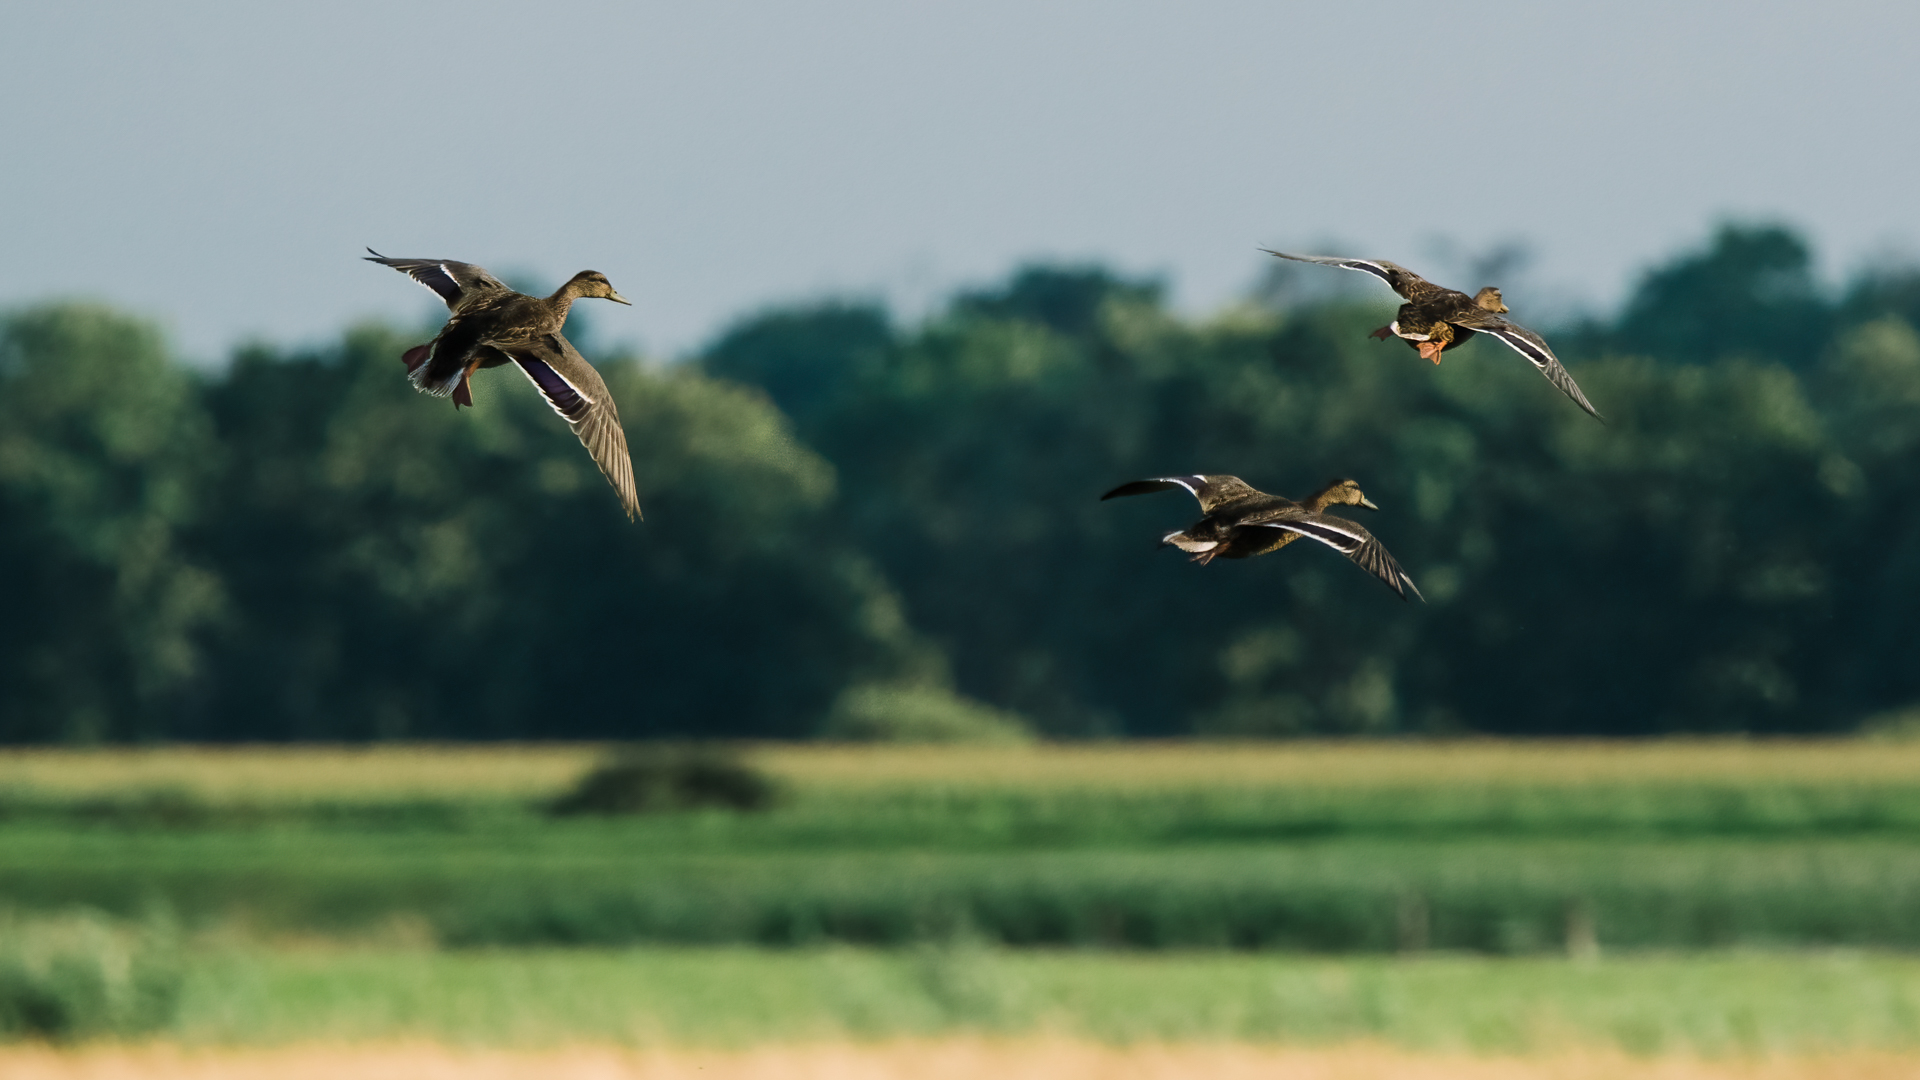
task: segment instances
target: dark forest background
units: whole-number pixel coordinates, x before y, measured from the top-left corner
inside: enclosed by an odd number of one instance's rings
[[[1774,225],[1731,225],[1646,273],[1616,316],[1542,329],[1609,424],[1594,423],[1498,342],[1475,341],[1434,369],[1400,343],[1368,340],[1393,298],[1277,275],[1246,305],[1198,322],[1169,311],[1160,285],[1089,266],[1030,266],[909,326],[873,303],[819,303],[766,311],[740,321],[690,362],[664,367],[596,353],[625,420],[647,521],[630,525],[584,452],[522,378],[495,372],[465,413],[411,391],[397,356],[432,330],[361,326],[317,352],[246,348],[218,373],[181,364],[152,324],[94,305],[16,309],[0,322],[0,740],[45,741],[612,737],[1055,737],[1392,733],[1609,734],[1842,731],[1920,701],[1920,267],[1886,267],[1830,289],[1816,279],[1804,240]],[[1409,570],[1431,603],[1406,605],[1331,551],[1299,543],[1270,558],[1197,568],[1154,542],[1199,515],[1184,494],[1099,503],[1100,492],[1138,476],[1224,471],[1295,497],[1338,475],[1356,478],[1382,511],[1355,511]]]

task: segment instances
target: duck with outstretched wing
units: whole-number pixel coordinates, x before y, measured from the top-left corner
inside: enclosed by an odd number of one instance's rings
[[[1102,495],[1102,500],[1176,489],[1186,490],[1197,499],[1205,517],[1186,529],[1166,534],[1160,542],[1191,554],[1193,561],[1204,566],[1216,558],[1242,559],[1270,553],[1301,537],[1316,540],[1342,553],[1406,600],[1408,591],[1420,597],[1419,590],[1378,540],[1353,520],[1323,512],[1333,505],[1351,505],[1378,510],[1352,479],[1335,479],[1301,502],[1259,491],[1234,475],[1196,474],[1145,479],[1124,484]]]
[[[1508,310],[1497,288],[1486,287],[1473,297],[1435,284],[1388,260],[1299,255],[1261,249],[1280,258],[1359,271],[1379,278],[1406,300],[1389,326],[1373,331],[1373,337],[1397,336],[1409,342],[1422,357],[1438,365],[1443,351],[1482,333],[1496,338],[1527,359],[1549,381],[1593,417],[1604,421],[1539,334],[1502,317]]]
[[[453,314],[433,340],[403,353],[410,381],[422,392],[452,398],[456,407],[473,405],[468,381],[475,370],[515,363],[570,426],[616,492],[630,520],[641,518],[629,452],[615,404],[602,377],[561,334],[571,303],[578,298],[601,298],[628,305],[598,271],[581,271],[549,297],[530,296],[512,290],[480,266],[448,260],[386,258],[370,248],[371,260],[398,270],[439,295]]]

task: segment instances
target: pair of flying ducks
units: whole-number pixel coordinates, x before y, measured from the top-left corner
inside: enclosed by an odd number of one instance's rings
[[[369,248],[369,260],[394,268],[438,294],[452,316],[433,340],[403,353],[410,381],[422,392],[452,398],[456,407],[473,405],[468,382],[476,370],[515,363],[569,425],[614,488],[630,520],[640,517],[629,452],[612,397],[598,373],[561,334],[573,300],[596,297],[628,305],[600,272],[582,271],[547,298],[515,292],[480,266],[448,260],[387,258]],[[1336,480],[1300,503],[1260,492],[1236,477],[1216,473],[1137,480],[1108,492],[1103,499],[1181,488],[1196,496],[1205,517],[1193,526],[1162,538],[1205,564],[1216,558],[1245,558],[1270,553],[1303,536],[1335,548],[1405,598],[1418,589],[1380,543],[1358,524],[1323,511],[1336,504],[1377,509],[1351,480]],[[1502,317],[1508,311],[1497,288],[1487,287],[1474,296],[1438,286],[1389,261],[1269,253],[1278,257],[1366,272],[1382,280],[1406,300],[1391,324],[1373,332],[1374,337],[1398,336],[1437,365],[1444,350],[1481,333],[1494,337],[1515,350],[1588,414],[1601,418],[1539,335]]]
[[[1186,530],[1167,534],[1161,542],[1189,553],[1202,566],[1217,557],[1244,558],[1270,553],[1303,536],[1327,544],[1388,585],[1405,601],[1409,590],[1420,597],[1417,587],[1377,539],[1351,520],[1323,512],[1332,505],[1355,505],[1378,510],[1352,480],[1336,480],[1300,503],[1258,491],[1237,477],[1226,475],[1189,475],[1134,481],[1104,494],[1102,500],[1182,487],[1195,496],[1205,517]],[[1478,333],[1493,337],[1515,350],[1588,414],[1602,419],[1539,335],[1502,317],[1508,311],[1499,289],[1489,286],[1472,296],[1433,284],[1392,261],[1297,255],[1268,250],[1277,257],[1356,270],[1379,278],[1406,300],[1392,323],[1370,333],[1374,338],[1400,337],[1437,366],[1445,349],[1461,344]]]

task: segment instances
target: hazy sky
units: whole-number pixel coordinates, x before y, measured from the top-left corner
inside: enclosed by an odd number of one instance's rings
[[[462,258],[551,287],[581,267],[605,271],[636,308],[595,310],[597,331],[664,355],[684,354],[737,315],[770,303],[835,294],[885,295],[911,310],[1033,257],[1105,260],[1128,272],[1165,274],[1184,308],[1205,312],[1242,294],[1263,267],[1256,245],[1326,246],[1442,270],[1441,240],[1468,252],[1523,239],[1538,257],[1506,295],[1512,305],[1615,301],[1642,266],[1698,241],[1724,215],[1781,219],[1808,231],[1832,274],[1920,244],[1914,206],[1920,151],[1920,6],[1891,2],[1614,4],[857,2],[800,3],[0,4],[0,307],[58,296],[94,296],[164,320],[189,355],[215,360],[243,338],[312,343],[358,318],[424,319],[434,298],[393,273],[355,259],[365,244],[391,255]]]

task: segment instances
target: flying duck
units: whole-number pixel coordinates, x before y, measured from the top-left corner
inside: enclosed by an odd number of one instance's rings
[[[1235,476],[1214,474],[1175,476],[1140,480],[1121,485],[1101,496],[1103,500],[1180,488],[1195,496],[1205,516],[1187,529],[1166,534],[1160,542],[1192,554],[1192,561],[1205,565],[1215,558],[1246,558],[1270,553],[1302,536],[1322,542],[1345,555],[1363,570],[1373,574],[1405,600],[1409,589],[1419,598],[1419,590],[1379,541],[1354,521],[1322,512],[1331,505],[1353,505],[1378,510],[1352,479],[1335,479],[1301,503],[1259,491]]]
[[[560,333],[574,299],[601,298],[628,305],[600,272],[583,270],[548,298],[516,293],[480,266],[448,260],[386,258],[370,248],[368,260],[397,269],[439,295],[453,314],[432,341],[407,350],[402,357],[412,384],[423,393],[451,397],[456,407],[473,405],[468,381],[474,371],[513,362],[530,379],[583,444],[618,495],[630,520],[641,517],[628,448],[614,401],[601,376]]]
[[[1486,287],[1473,297],[1434,284],[1396,264],[1385,260],[1298,255],[1263,249],[1279,258],[1328,265],[1368,273],[1382,280],[1409,302],[1401,306],[1393,323],[1371,333],[1382,340],[1391,335],[1407,340],[1421,356],[1438,365],[1443,351],[1483,332],[1498,339],[1531,362],[1550,382],[1596,419],[1604,420],[1539,335],[1502,317],[1508,310],[1497,288]]]

